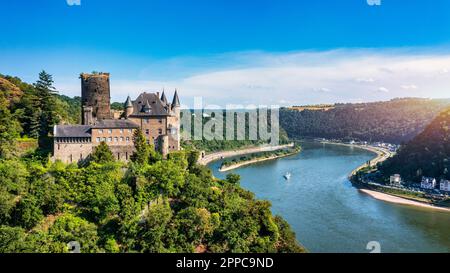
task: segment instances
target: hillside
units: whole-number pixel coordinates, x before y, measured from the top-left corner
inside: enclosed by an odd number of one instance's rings
[[[440,113],[418,136],[417,136],[398,151],[397,155],[387,161],[379,168],[386,177],[392,174],[397,173],[401,174],[402,178],[407,181],[420,181],[422,176],[428,176],[438,178],[450,179],[450,108]]]
[[[304,109],[301,111],[285,109],[281,109],[280,114],[280,126],[285,129],[290,138],[319,138],[369,141],[373,142],[377,141],[381,141],[399,144],[406,142],[410,140],[424,129],[426,125],[430,123],[436,115],[450,105],[450,100],[408,98],[383,102],[348,104],[336,104],[333,109],[327,109],[327,111],[323,111]]]
[[[129,163],[117,162],[106,144],[100,145],[88,160],[75,164],[66,165],[59,161],[51,162],[48,157],[49,150],[42,152],[44,142],[39,141],[39,149],[21,155],[15,148],[30,136],[37,139],[51,140],[52,126],[59,123],[77,123],[79,119],[80,99],[58,95],[52,86],[52,76],[42,71],[36,84],[28,84],[15,77],[0,76],[0,253],[19,253],[23,252],[52,253],[68,252],[67,242],[79,241],[82,253],[151,252],[163,253],[172,252],[237,252],[241,253],[304,252],[287,222],[280,217],[272,215],[270,202],[256,199],[254,194],[239,186],[239,175],[229,175],[226,179],[220,180],[213,177],[210,168],[197,165],[198,152],[186,149],[182,151],[170,153],[166,161],[147,143],[140,130],[136,130],[135,141],[136,150]]]
[[[183,151],[171,153],[165,161],[149,147],[139,146],[133,161],[127,164],[116,161],[105,144],[103,149],[96,149],[91,161],[79,166],[74,164],[66,165],[60,162],[50,163],[27,159],[0,160],[0,253],[35,252],[68,252],[67,243],[71,241],[80,242],[82,253],[121,252],[170,253],[211,252],[265,253],[270,252],[304,252],[303,248],[299,246],[288,223],[280,217],[272,215],[269,202],[255,199],[254,194],[240,187],[238,175],[230,175],[224,180],[215,179],[208,168],[196,164],[199,153]]]

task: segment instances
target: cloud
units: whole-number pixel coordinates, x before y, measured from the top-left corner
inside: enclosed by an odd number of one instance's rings
[[[448,92],[450,81],[448,74],[438,73],[444,67],[450,67],[450,54],[433,50],[402,50],[338,49],[340,50],[278,53],[256,52],[243,52],[219,54],[214,56],[176,58],[169,60],[167,66],[163,60],[151,65],[142,67],[142,71],[136,79],[121,77],[119,72],[112,73],[111,86],[111,96],[114,101],[124,101],[129,93],[133,97],[144,91],[152,92],[161,91],[164,86],[170,95],[176,87],[183,101],[192,101],[193,97],[202,96],[205,103],[221,105],[229,104],[277,104],[281,101],[289,102],[294,105],[359,101],[362,97],[366,101],[388,100],[397,97],[449,97]],[[61,83],[61,86],[70,87],[70,91],[58,88],[73,95],[80,95],[79,81],[75,77],[71,83]],[[171,68],[164,74],[166,67]]]
[[[418,87],[416,85],[412,84],[408,85],[401,85],[401,88],[406,90],[417,89]]]
[[[388,93],[389,93],[389,89],[385,87],[380,87],[377,89],[379,92]]]
[[[357,82],[362,83],[372,83],[376,81],[372,78],[358,78],[354,80]]]
[[[324,92],[327,93],[332,91],[328,88],[317,88],[315,89],[314,90],[314,91],[319,92]]]
[[[81,0],[66,0],[67,5],[72,6],[80,6],[81,4]]]

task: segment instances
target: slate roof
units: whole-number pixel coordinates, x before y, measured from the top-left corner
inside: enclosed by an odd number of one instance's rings
[[[172,103],[172,107],[176,106],[180,106],[180,103],[177,91],[176,89],[175,92]]]
[[[103,128],[107,129],[122,128],[139,128],[139,126],[133,122],[129,120],[119,119],[103,119],[105,120],[100,120],[96,121],[94,125],[91,126],[91,128]]]
[[[55,127],[55,131],[54,133],[55,137],[91,137],[91,133],[90,132],[91,126],[87,125],[56,125]]]
[[[132,102],[133,104],[133,112],[130,116],[165,116],[169,115],[169,105],[165,103],[163,103],[156,93],[148,93],[144,92],[139,95],[136,100]],[[151,109],[150,113],[145,113],[147,112],[142,111],[145,106],[147,103],[147,101]]]
[[[165,95],[164,89],[161,96],[161,98],[160,98],[163,104],[167,105],[168,101]]]
[[[126,101],[125,104],[125,108],[132,107],[133,107],[132,102],[130,96],[128,96]]]

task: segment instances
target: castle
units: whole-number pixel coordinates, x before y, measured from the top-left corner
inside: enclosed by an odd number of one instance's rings
[[[171,103],[169,103],[164,92],[160,96],[159,92],[155,93],[141,93],[133,102],[128,95],[123,110],[119,118],[115,118],[110,107],[110,73],[99,73],[85,74],[80,74],[82,95],[81,99],[82,125],[54,125],[54,144],[53,153],[54,159],[67,163],[75,163],[86,159],[101,142],[105,142],[108,146],[117,160],[128,161],[134,150],[133,134],[135,130],[141,130],[149,143],[153,145],[165,158],[169,152],[180,150],[180,103],[176,89]]]

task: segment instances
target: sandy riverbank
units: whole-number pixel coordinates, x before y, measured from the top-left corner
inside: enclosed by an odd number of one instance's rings
[[[376,199],[388,202],[405,205],[416,206],[421,207],[438,210],[450,212],[450,208],[439,207],[424,203],[407,199],[388,194],[370,190],[366,189],[360,189],[360,191],[371,196]]]
[[[376,199],[384,201],[398,204],[414,206],[431,209],[450,212],[450,208],[435,206],[421,202],[412,200],[405,198],[377,191],[365,189],[358,189],[363,193],[367,194]],[[377,147],[365,145],[356,145],[340,143],[326,142],[321,142],[327,144],[340,145],[344,146],[355,147],[367,150],[376,153],[376,157],[370,161],[372,167],[373,166],[388,159],[395,154],[389,151],[389,150]],[[363,164],[351,172],[350,176],[351,176],[361,169],[367,167],[367,163]]]
[[[294,143],[290,143],[290,144],[271,146],[273,145],[268,145],[248,148],[244,149],[225,151],[218,152],[205,155],[205,156],[198,161],[198,164],[202,165],[206,165],[214,161],[226,158],[254,153],[267,152],[279,150],[287,148],[291,148],[294,147]]]
[[[225,167],[222,167],[218,170],[221,172],[229,171],[235,169],[245,166],[261,162],[272,160],[289,156],[299,153],[301,151],[297,151],[295,152],[281,155],[277,155],[263,158],[256,158],[251,160],[239,162],[240,163],[235,163]]]

